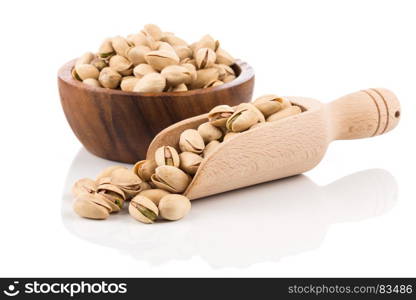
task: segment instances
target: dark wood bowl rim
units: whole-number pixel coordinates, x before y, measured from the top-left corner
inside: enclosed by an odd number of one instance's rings
[[[85,84],[73,78],[71,72],[75,64],[76,59],[75,59],[68,62],[61,67],[58,72],[58,78],[75,87],[82,89],[90,90],[92,92],[106,93],[112,95],[120,95],[141,97],[139,96],[148,97],[161,97],[166,96],[173,97],[177,96],[179,97],[199,95],[231,88],[239,85],[250,80],[254,77],[254,71],[252,67],[245,62],[238,59],[232,67],[240,69],[240,74],[233,80],[227,83],[225,83],[219,86],[201,89],[197,89],[183,92],[170,92],[148,93],[128,92],[119,90],[100,87],[96,87]]]

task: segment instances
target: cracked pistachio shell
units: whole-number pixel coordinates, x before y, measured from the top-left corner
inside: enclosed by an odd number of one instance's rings
[[[234,64],[235,60],[230,54],[223,49],[222,48],[218,48],[216,51],[216,63],[219,64],[224,64],[230,66],[233,64]]]
[[[127,53],[127,57],[132,64],[136,66],[143,63],[146,63],[145,56],[145,54],[151,51],[151,50],[149,47],[141,45],[137,46],[136,46],[129,49]]]
[[[88,78],[82,81],[85,84],[96,87],[101,87],[101,85],[97,79],[92,78]]]
[[[84,193],[91,193],[89,194],[95,193],[96,189],[97,189],[97,185],[95,181],[91,179],[87,178],[83,178],[83,179],[78,180],[73,186],[71,191],[74,197],[78,197],[80,195]]]
[[[161,71],[161,75],[165,78],[168,85],[172,86],[176,86],[183,83],[190,83],[192,79],[192,75],[191,73],[186,67],[178,65],[170,65],[172,66],[168,66]]]
[[[111,68],[109,67],[105,67],[107,68],[102,69],[99,75],[98,79],[100,83],[103,87],[115,89],[119,86],[122,76],[117,72]]]
[[[133,70],[134,77],[141,78],[146,75],[152,73],[156,73],[156,69],[155,71],[149,64],[147,64],[143,63],[145,64],[140,64],[136,66]]]
[[[173,87],[168,91],[172,92],[181,92],[188,91],[188,88],[186,84],[183,83],[178,85],[174,87]]]
[[[200,69],[208,68],[212,67],[215,63],[216,59],[216,55],[214,51],[212,49],[208,48],[200,48],[196,53],[195,57],[196,63],[197,68]]]
[[[131,45],[128,40],[120,36],[117,36],[113,38],[112,37],[111,42],[112,46],[114,50],[117,54],[122,56],[127,57],[128,50],[131,48]]]
[[[104,68],[108,66],[107,62],[104,60],[98,57],[97,57],[95,58],[91,61],[91,64],[94,66],[100,71]]]
[[[112,210],[111,212],[118,212],[123,206],[124,202],[126,199],[125,193],[119,188],[117,186],[110,184],[102,184],[97,187],[97,193],[103,196],[107,201]]]
[[[90,194],[84,193],[77,197],[73,205],[73,210],[80,216],[85,218],[96,219],[107,219],[111,211],[111,208],[102,196],[95,194]]]
[[[158,188],[163,189],[169,192],[174,193],[181,193],[185,191],[191,180],[190,176],[183,171],[178,168],[171,166],[160,166],[156,168],[155,173],[151,176],[151,180],[154,185]]]
[[[182,152],[186,152],[187,151],[199,154],[200,152],[201,154],[205,146],[204,141],[200,134],[199,134],[197,130],[193,129],[187,129],[181,133],[179,141],[179,146]]]
[[[235,76],[235,72],[234,71],[230,66],[223,64],[214,64],[214,66],[213,67],[217,69],[219,73],[219,80],[223,81],[227,76]]]
[[[136,34],[132,34],[126,37],[129,43],[135,46],[149,46],[148,41],[145,34],[142,32],[140,32]]]
[[[191,58],[193,53],[192,54],[192,50],[189,47],[185,46],[175,46],[173,47],[175,51],[175,52],[181,61],[187,58]]]
[[[131,62],[123,56],[119,55],[115,55],[110,58],[109,65],[112,69],[124,76],[128,76],[128,75],[132,74],[133,66]]]
[[[230,118],[229,117],[226,123],[226,127],[229,131],[236,132],[240,132],[244,131],[248,129],[259,121],[257,114],[252,110],[247,108],[237,110]]]
[[[148,35],[152,37],[155,41],[159,41],[163,37],[163,33],[162,31],[157,25],[153,24],[147,24],[146,26],[145,24],[143,31]]]
[[[224,127],[226,124],[227,119],[234,113],[234,109],[228,105],[221,105],[214,107],[208,114],[208,118],[210,123],[215,126],[218,127]]]
[[[190,74],[191,79],[190,82],[194,82],[197,78],[197,71],[195,65],[194,65],[190,63],[184,63],[182,64],[181,65],[181,66],[186,68]]]
[[[170,65],[175,65],[179,63],[179,58],[175,52],[173,51],[158,50],[154,51],[151,51],[147,53],[146,52],[145,58],[146,62],[156,70],[159,71]]]
[[[128,77],[123,77],[120,84],[120,87],[122,91],[132,92],[135,86],[138,82],[140,79],[136,77],[132,76],[126,76]]]
[[[265,122],[265,118],[261,111],[255,106],[251,103],[242,103],[237,106],[236,111],[243,109],[247,109],[251,110],[256,113],[259,122]]]
[[[109,38],[105,40],[104,40],[99,49],[98,54],[101,58],[107,58],[115,54],[115,51],[112,45],[112,40],[113,39]]]
[[[224,83],[227,83],[234,80],[236,77],[237,76],[231,75],[227,75],[223,80]]]
[[[207,69],[202,69],[197,71],[197,77],[191,84],[192,88],[194,89],[203,88],[206,84],[211,82],[217,80],[219,75],[217,69],[215,68],[205,68]]]
[[[191,175],[194,175],[197,171],[202,161],[202,157],[200,155],[190,152],[183,152],[179,155],[180,159],[180,168],[187,173]]]
[[[171,33],[164,33],[163,38],[162,36],[161,41],[169,43],[170,45],[174,47],[177,46],[184,46],[188,47],[188,44],[182,39],[178,37]]]
[[[208,48],[214,51],[215,52],[219,47],[219,42],[209,35],[205,35],[197,42],[191,45],[191,49],[194,51],[194,55],[200,48]]]
[[[167,195],[169,195],[169,192],[166,191],[161,189],[148,189],[139,193],[140,196],[143,196],[149,199],[157,206],[159,205],[159,203],[160,199]]]
[[[208,143],[213,140],[217,140],[221,138],[222,136],[222,131],[215,126],[210,123],[211,122],[208,122],[200,124],[197,130],[200,135],[203,139],[205,143]]]
[[[96,178],[96,182],[98,182],[102,179],[111,177],[112,172],[117,169],[128,169],[122,166],[110,166],[105,169],[100,173],[98,174]]]
[[[100,72],[96,67],[90,64],[79,64],[75,66],[75,71],[78,77],[82,80],[84,80],[88,78],[98,79]]]
[[[126,198],[125,194],[122,189],[115,185],[111,184],[99,184],[96,189],[98,193],[102,191],[107,192],[113,192],[113,193],[118,195],[118,199],[119,198],[123,200],[126,200]]]
[[[190,200],[186,197],[182,195],[174,194],[164,196],[159,203],[159,212],[162,218],[168,220],[174,221],[182,218],[188,214],[191,208],[191,204]]]
[[[216,140],[213,140],[207,144],[202,154],[202,155],[205,159],[211,153],[221,144],[220,142]]]
[[[90,64],[95,57],[95,55],[91,52],[87,52],[78,58],[75,64],[75,65],[86,64]]]
[[[133,172],[143,181],[149,181],[151,177],[155,172],[155,170],[157,166],[156,162],[153,160],[141,160],[135,164],[133,168]]]
[[[253,103],[263,114],[266,118],[267,117],[283,109],[285,109],[291,106],[291,103],[287,99],[273,95],[265,95],[256,99]]]
[[[161,74],[157,73],[149,73],[142,77],[133,89],[134,92],[141,92],[145,93],[150,92],[163,92],[166,86],[166,81],[165,79]]]
[[[121,188],[130,188],[134,189],[138,187],[142,181],[132,170],[125,168],[119,168],[112,171],[111,176],[111,183]]]
[[[129,214],[135,219],[140,222],[149,224],[154,222],[157,218],[159,211],[156,205],[149,199],[143,196],[137,195],[131,201],[129,207]]]
[[[179,155],[175,148],[170,146],[162,146],[155,151],[155,159],[157,166],[169,165],[170,166],[179,167],[180,161]]]
[[[279,111],[271,115],[267,118],[267,122],[277,121],[278,120],[294,115],[299,114],[302,112],[300,108],[300,107],[294,105]]]

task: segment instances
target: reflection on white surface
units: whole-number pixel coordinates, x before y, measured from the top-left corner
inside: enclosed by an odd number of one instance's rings
[[[95,221],[80,218],[72,212],[72,198],[69,192],[74,181],[83,177],[94,177],[104,168],[115,163],[95,157],[82,148],[75,158],[68,173],[63,199],[63,222],[70,232],[83,239],[102,245],[119,249],[124,253],[153,264],[160,264],[177,259],[189,259],[193,256],[199,256],[208,262],[212,267],[244,267],[256,263],[278,260],[283,257],[318,248],[331,224],[349,221],[357,221],[377,216],[387,212],[397,201],[397,185],[393,176],[385,170],[373,169],[360,172],[342,178],[326,186],[318,186],[307,177],[302,175],[267,183],[193,201],[191,213],[181,221],[168,223],[162,222],[151,225],[142,224],[129,217],[126,209],[117,214],[113,214],[106,221]]]

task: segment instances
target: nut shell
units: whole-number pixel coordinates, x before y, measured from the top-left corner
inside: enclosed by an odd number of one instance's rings
[[[170,166],[179,167],[180,161],[180,159],[178,153],[175,148],[174,148],[170,146],[163,146],[159,148],[158,148],[155,153],[155,159],[157,166],[170,165]]]
[[[199,134],[197,130],[193,129],[187,129],[181,133],[179,141],[179,146],[182,152],[186,152],[187,151],[199,154],[200,152],[201,154],[205,147],[204,141],[200,134]]]
[[[202,157],[200,155],[190,152],[183,152],[179,155],[180,159],[180,168],[190,175],[194,175],[197,171],[202,161]]]
[[[214,140],[217,140],[221,138],[223,134],[222,131],[215,126],[210,123],[211,122],[207,122],[200,125],[199,126],[197,130],[200,135],[203,139],[205,143],[208,143]]]
[[[86,193],[77,197],[73,205],[74,211],[80,216],[85,218],[96,219],[106,219],[109,215],[111,211],[111,207],[107,203],[102,197],[96,194],[86,194]]]
[[[159,211],[162,218],[173,221],[178,220],[182,218],[188,214],[191,208],[191,204],[190,200],[186,197],[182,195],[174,194],[170,194],[172,195],[167,195],[162,198],[159,203]]]
[[[143,223],[147,223],[148,224],[153,223],[156,219],[159,213],[159,211],[157,207],[151,200],[146,197],[139,195],[138,195],[132,199],[129,205],[129,214],[135,219]]]
[[[163,189],[169,192],[174,193],[181,193],[185,191],[191,180],[190,176],[183,171],[178,168],[171,166],[160,166],[156,168],[155,173],[151,176],[151,180],[154,185],[158,188]]]
[[[155,170],[157,166],[156,162],[153,160],[143,160],[136,163],[133,168],[133,172],[143,181],[149,181],[151,176],[155,173]]]
[[[84,193],[88,193],[91,194],[95,193],[97,189],[97,185],[95,181],[91,179],[87,178],[83,178],[83,179],[78,180],[73,186],[71,191],[74,197],[78,197],[80,195]]]
[[[157,206],[159,205],[160,199],[167,195],[171,194],[170,193],[162,189],[147,189],[149,190],[145,190],[139,193],[140,196],[143,196],[149,199]]]

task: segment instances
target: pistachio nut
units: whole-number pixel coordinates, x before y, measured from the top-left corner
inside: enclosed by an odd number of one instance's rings
[[[149,73],[142,77],[133,89],[134,92],[141,92],[145,93],[152,92],[163,92],[166,86],[166,81],[164,77],[161,74],[157,73]]]
[[[214,51],[215,53],[219,47],[219,41],[215,40],[212,36],[208,35],[205,35],[197,42],[191,45],[191,50],[192,48],[195,54],[199,49],[204,48],[208,48]]]
[[[194,175],[197,171],[202,161],[202,157],[199,155],[192,152],[183,152],[179,155],[180,159],[180,168],[187,173],[191,175]]]
[[[123,77],[120,84],[120,87],[122,91],[132,92],[134,88],[140,79],[136,77],[132,76],[125,76],[127,77]]]
[[[185,63],[181,64],[181,66],[186,68],[190,74],[191,79],[190,82],[192,82],[196,80],[197,78],[197,71],[195,65],[194,65],[190,63]]]
[[[222,131],[215,126],[210,123],[211,122],[208,122],[200,124],[197,130],[200,135],[203,139],[205,143],[208,143],[213,140],[217,140],[221,138],[222,136]]]
[[[227,75],[223,80],[224,83],[227,83],[234,80],[236,77],[235,75]]]
[[[80,216],[85,218],[96,219],[107,219],[111,211],[111,207],[110,207],[105,199],[101,195],[84,193],[78,196],[75,200],[73,207],[74,211]]]
[[[127,37],[127,41],[131,44],[135,46],[149,46],[147,37],[146,36],[143,32],[138,32],[140,33],[128,35]]]
[[[96,67],[90,64],[79,64],[75,66],[75,71],[78,77],[82,80],[84,80],[88,78],[98,79],[100,72]]]
[[[210,123],[215,126],[218,127],[224,127],[226,124],[227,119],[233,115],[234,111],[234,109],[228,105],[219,105],[210,110],[208,114],[208,118]]]
[[[96,178],[96,182],[99,183],[101,179],[106,178],[111,178],[111,176],[112,172],[118,169],[127,169],[126,167],[115,165],[117,166],[112,166],[108,167],[101,172]]]
[[[285,109],[279,111],[271,115],[267,118],[267,122],[277,121],[278,120],[294,115],[299,114],[302,112],[300,108],[300,107],[293,105]]]
[[[210,82],[209,82],[202,87],[205,88],[206,88],[219,86],[225,83],[219,80],[214,80]]]
[[[128,50],[130,49],[132,45],[124,38],[120,36],[117,36],[111,39],[111,43],[113,48],[116,53],[117,54],[122,56],[127,57]]]
[[[157,25],[153,24],[148,24],[144,26],[144,30],[143,31],[148,35],[152,37],[155,41],[159,41],[163,36],[163,32],[161,30]]]
[[[223,49],[222,48],[218,48],[216,51],[216,63],[219,64],[224,64],[228,66],[231,66],[233,63],[234,65],[235,60],[230,54]]]
[[[152,50],[148,47],[143,45],[138,45],[140,46],[136,46],[129,49],[127,53],[127,57],[131,63],[135,66],[139,65],[140,64],[146,63],[145,56],[145,54],[151,51]]]
[[[87,52],[83,54],[83,55],[78,58],[75,64],[76,65],[86,64],[90,64],[95,57],[95,55],[91,52]]]
[[[133,172],[143,181],[149,181],[151,177],[151,175],[155,173],[155,170],[157,166],[156,162],[153,160],[141,160],[135,164],[133,168]]]
[[[91,78],[86,78],[88,79],[84,79],[82,82],[85,84],[96,87],[101,87],[101,85],[97,79]]]
[[[104,41],[101,45],[98,52],[99,57],[103,58],[107,58],[115,54],[115,51],[112,45],[112,39],[109,38],[105,40]]]
[[[175,51],[175,52],[181,61],[187,58],[189,58],[193,56],[192,51],[189,47],[181,45],[179,46],[175,46],[173,47]]]
[[[223,143],[224,142],[237,135],[238,135],[238,132],[229,132],[225,134],[223,139]],[[259,124],[261,123],[257,123],[255,124]]]
[[[218,79],[222,81],[229,76],[234,76],[235,79],[235,73],[233,69],[229,66],[224,64],[214,64],[213,67],[217,69],[219,74],[219,78]]]
[[[133,73],[135,77],[140,78],[141,78],[146,75],[152,73],[156,73],[156,69],[155,71],[149,64],[139,64],[133,69]]]
[[[188,91],[188,89],[186,85],[187,84],[181,83],[183,84],[180,84],[176,86],[171,88],[169,91],[174,92],[181,92]]]
[[[103,196],[107,200],[109,205],[112,209],[112,212],[118,212],[123,206],[124,202],[126,199],[125,193],[119,188],[117,186],[110,184],[102,184],[97,187],[97,193]]]
[[[132,74],[133,66],[133,65],[128,59],[123,56],[119,55],[115,55],[111,57],[109,61],[109,65],[111,68],[119,73],[124,76],[128,76],[128,75]]]
[[[83,178],[83,179],[78,180],[73,186],[71,191],[74,197],[78,197],[80,194],[87,193],[91,193],[89,194],[95,193],[96,189],[97,189],[97,185],[95,181],[91,179],[87,178]]]
[[[203,150],[202,156],[205,158],[217,148],[221,143],[217,140],[212,140],[212,141],[208,143],[205,147],[204,152]],[[225,137],[224,138],[225,140]]]
[[[251,103],[242,103],[237,106],[236,111],[243,109],[247,109],[251,110],[256,114],[258,118],[258,122],[263,123],[261,122],[265,122],[265,118],[261,111],[254,105]]]
[[[148,189],[139,193],[140,196],[143,196],[149,199],[157,206],[159,205],[159,202],[161,198],[169,194],[170,193],[162,189]]]
[[[188,44],[182,39],[178,37],[171,33],[165,33],[161,39],[161,41],[169,43],[172,47],[180,46],[184,46],[188,47]]]
[[[236,132],[240,132],[244,131],[248,129],[253,125],[259,122],[259,120],[257,114],[252,110],[247,108],[243,108],[238,110],[229,118],[228,119],[226,123],[226,127],[229,131]]]
[[[217,80],[219,75],[218,70],[215,68],[205,68],[207,69],[202,69],[197,71],[197,77],[191,84],[192,88],[194,89],[203,88],[206,84],[211,82]]]
[[[178,153],[174,147],[168,146],[162,146],[155,151],[155,159],[157,166],[161,166],[166,165],[172,166],[179,167],[180,161]]]
[[[191,204],[190,200],[186,197],[182,195],[174,194],[164,196],[159,203],[159,211],[162,218],[173,221],[178,220],[182,218],[188,214],[191,208]]]
[[[195,57],[197,68],[200,69],[208,68],[212,67],[215,63],[216,59],[216,55],[214,51],[212,49],[208,48],[200,48],[196,53]]]
[[[135,219],[140,222],[149,224],[154,222],[157,218],[159,213],[159,211],[156,205],[149,199],[143,196],[137,195],[131,201],[129,207],[129,214]]]
[[[98,57],[94,58],[91,62],[91,65],[95,66],[100,72],[103,68],[104,68],[108,66],[108,65],[107,61],[102,59]]]
[[[172,52],[163,50],[158,50],[154,51],[151,51],[147,53],[146,52],[145,58],[146,62],[154,68],[155,70],[160,71],[166,67],[170,65],[175,65],[179,63],[179,58],[175,52],[173,50]]]
[[[102,69],[99,75],[98,79],[101,85],[104,87],[113,89],[118,87],[120,83],[122,76],[111,68],[109,67],[105,67],[107,68]]]
[[[166,67],[161,71],[161,75],[165,78],[168,85],[172,86],[176,86],[180,84],[186,83],[190,83],[192,79],[192,75],[191,73],[186,67],[178,65],[172,65]]]
[[[256,99],[253,103],[254,107],[255,106],[262,112],[265,117],[267,117],[283,109],[287,108],[291,105],[289,101],[287,99],[273,95],[265,95]]]
[[[138,187],[142,181],[132,170],[125,168],[117,168],[112,171],[110,176],[111,178],[111,183],[118,186],[122,188],[125,187]]]
[[[199,154],[203,151],[205,146],[204,141],[200,134],[199,134],[197,130],[193,129],[187,129],[181,133],[179,141],[179,146],[182,152],[186,152],[187,151]]]
[[[174,193],[181,193],[185,191],[191,180],[190,176],[183,171],[178,168],[171,166],[160,166],[156,168],[155,173],[151,176],[151,180],[154,185],[158,188],[163,189],[169,192]]]

